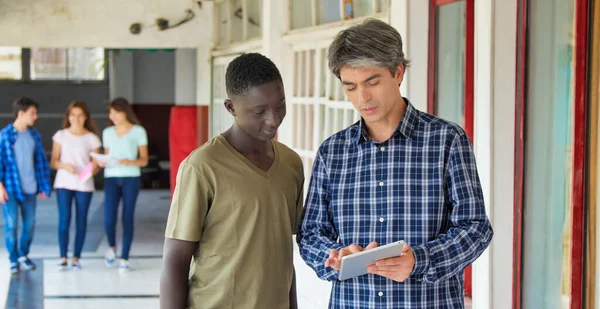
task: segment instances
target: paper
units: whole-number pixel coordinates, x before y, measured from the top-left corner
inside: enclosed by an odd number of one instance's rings
[[[91,151],[90,156],[98,161],[102,162],[106,165],[104,166],[114,166],[118,165],[118,160],[114,158],[109,155],[94,153],[96,152],[92,152]]]
[[[92,177],[93,175],[93,162],[90,161],[80,172],[79,175],[79,182],[82,183],[86,181]]]

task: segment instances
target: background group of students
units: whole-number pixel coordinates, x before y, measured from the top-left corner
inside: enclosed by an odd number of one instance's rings
[[[10,129],[14,134],[13,143],[15,161],[25,161],[24,166],[30,165],[35,168],[33,177],[18,168],[12,170],[19,170],[18,185],[21,191],[8,187],[8,178],[2,173],[3,210],[6,227],[14,227],[5,229],[5,238],[11,261],[11,273],[17,273],[21,270],[35,269],[35,264],[27,257],[33,234],[35,219],[35,196],[49,196],[50,190],[49,167],[56,170],[53,187],[56,191],[59,219],[58,237],[60,252],[59,268],[65,270],[70,269],[81,269],[80,259],[85,239],[88,213],[93,194],[95,190],[94,175],[104,168],[104,226],[109,245],[105,258],[105,264],[112,267],[117,259],[116,248],[116,226],[119,205],[122,200],[123,237],[122,250],[118,266],[119,272],[131,269],[128,260],[133,238],[135,205],[140,188],[141,167],[148,165],[148,143],[146,131],[140,124],[129,102],[122,98],[115,99],[109,105],[109,114],[110,126],[103,130],[101,142],[98,130],[86,104],[82,100],[71,101],[66,110],[61,129],[53,135],[52,155],[48,165],[44,156],[32,155],[42,147],[39,132],[32,127],[37,117],[38,103],[28,98],[19,98],[13,105],[16,121],[5,128],[3,133]],[[73,212],[75,217],[75,226],[76,230],[72,260],[68,262],[69,227]],[[20,207],[22,216],[23,226],[19,242],[16,238],[17,212]],[[99,153],[102,146],[107,160],[92,158],[92,153]],[[2,171],[11,169],[9,160],[2,159]],[[32,147],[20,149],[18,145],[27,145],[29,140]],[[16,198],[15,192],[22,192],[23,199]],[[0,143],[12,143],[2,140]],[[1,134],[8,137],[12,134]],[[26,187],[33,183],[32,188]]]

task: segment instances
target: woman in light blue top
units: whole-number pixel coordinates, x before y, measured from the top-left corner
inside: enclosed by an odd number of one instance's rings
[[[127,271],[130,267],[128,262],[129,254],[133,238],[134,226],[134,214],[135,206],[140,187],[141,167],[148,165],[147,135],[145,129],[141,126],[128,101],[122,98],[117,98],[109,104],[109,119],[113,125],[105,129],[102,136],[105,153],[112,159],[117,159],[117,164],[105,166],[104,174],[105,178],[105,212],[105,230],[110,247],[107,252],[105,262],[106,266],[112,266],[116,258],[116,226],[118,206],[121,198],[123,202],[122,216],[123,222],[123,246],[119,267],[119,271]]]

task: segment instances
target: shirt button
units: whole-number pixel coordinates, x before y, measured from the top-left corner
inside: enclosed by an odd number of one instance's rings
[[[385,147],[381,147],[380,149],[382,152],[385,151]]]
[[[379,297],[383,296],[383,292],[380,291],[378,294],[378,296],[381,296]]]
[[[384,186],[384,182],[379,182],[379,186],[382,186],[380,187]]]
[[[384,218],[382,216],[380,219],[379,217],[379,222],[384,222]]]

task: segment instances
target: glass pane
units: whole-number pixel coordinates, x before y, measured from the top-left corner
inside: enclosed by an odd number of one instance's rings
[[[369,16],[374,14],[373,9],[373,4],[372,0],[353,0],[353,10],[352,10],[354,19],[355,18],[360,17]]]
[[[261,26],[262,4],[262,0],[247,0],[248,12],[248,24],[247,22],[248,30],[248,38],[253,38],[261,36]]]
[[[223,2],[219,4],[217,4],[217,9],[219,13],[218,26],[218,38],[219,36],[218,43],[219,45],[223,45],[228,44],[227,39],[227,24],[229,21],[227,17],[227,2]]]
[[[242,20],[243,16],[241,0],[232,0],[231,6],[231,10],[230,17],[232,24],[231,31],[232,29],[231,38],[232,42],[238,42],[242,41],[243,37],[243,24]]]
[[[294,29],[309,27],[312,25],[311,16],[312,16],[311,11],[311,5],[307,5],[307,0],[291,0],[291,11],[292,21],[291,28]]]
[[[388,0],[378,0],[379,2],[379,11],[382,12],[388,12],[389,10],[390,1]]]
[[[67,80],[67,50],[58,48],[31,48],[31,57],[30,61],[31,67],[31,80]]]
[[[341,17],[340,6],[340,0],[319,0],[317,5],[318,9],[317,15],[318,17],[318,24],[324,24],[333,22],[340,21]]]
[[[573,133],[573,27],[574,1],[559,1],[531,0],[528,42],[529,55],[528,59],[527,102],[526,127],[527,141],[525,148],[525,180],[523,229],[523,275],[522,282],[523,308],[546,308],[551,309],[570,308],[570,282],[571,276],[570,241],[572,226],[571,216],[572,208],[571,192]]]
[[[436,8],[436,29],[437,35],[436,66],[437,72],[435,73],[436,81],[434,93],[435,114],[442,118],[460,125],[464,125],[464,83],[465,75],[464,71],[465,63],[465,13],[466,9],[464,0],[440,6]]]
[[[68,80],[104,80],[105,76],[105,56],[103,48],[78,48],[74,49],[68,49]]]
[[[22,79],[22,72],[21,51],[21,47],[0,47],[0,80],[18,80]]]

